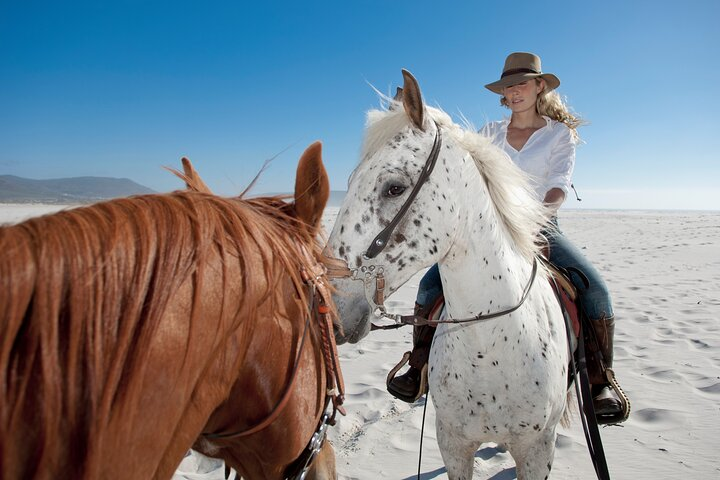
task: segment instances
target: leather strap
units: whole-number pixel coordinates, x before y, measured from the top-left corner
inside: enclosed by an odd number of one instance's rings
[[[345,409],[341,406],[344,401],[344,383],[338,357],[337,347],[334,336],[330,305],[331,301],[329,291],[324,281],[326,270],[324,265],[315,263],[304,246],[300,248],[304,255],[314,267],[312,272],[307,272],[304,268],[301,272],[303,279],[308,286],[310,303],[301,340],[297,350],[291,378],[282,397],[267,417],[261,422],[252,427],[242,431],[223,433],[206,433],[202,435],[209,439],[225,439],[249,436],[262,430],[275,421],[288,402],[298,375],[300,359],[306,341],[311,319],[315,319],[320,327],[324,360],[328,387],[326,396],[331,397],[334,409],[330,424],[333,425],[336,412],[346,415]],[[324,405],[317,417],[321,416],[326,407]]]
[[[436,127],[436,134],[433,146],[429,156],[418,179],[418,180],[406,201],[392,220],[375,238],[365,253],[365,257],[369,259],[375,258],[386,246],[394,230],[407,212],[418,194],[420,189],[426,182],[433,170],[437,162],[442,141],[442,137],[439,124],[435,123]]]
[[[408,325],[419,326],[423,325],[436,326],[440,324],[457,324],[484,321],[507,315],[519,309],[524,303],[527,298],[537,276],[538,264],[538,260],[535,256],[531,276],[520,300],[515,306],[488,314],[479,314],[474,317],[463,319],[432,320],[415,315],[401,316],[397,319],[398,323],[402,325]],[[376,329],[384,329],[381,327],[376,327]],[[393,325],[390,327],[396,327]]]

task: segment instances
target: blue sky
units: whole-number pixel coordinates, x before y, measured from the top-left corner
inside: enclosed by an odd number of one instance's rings
[[[559,91],[590,124],[580,130],[586,144],[578,149],[574,180],[584,202],[567,201],[570,208],[635,208],[720,209],[720,64],[718,60],[720,1],[690,1],[516,2],[452,1],[260,2],[42,1],[0,2],[0,173],[33,178],[54,178],[86,175],[124,177],[163,192],[182,187],[162,166],[179,166],[180,156],[188,156],[212,188],[224,195],[240,193],[267,159],[283,151],[262,177],[254,192],[292,191],[297,158],[305,147],[318,138],[324,142],[324,156],[334,190],[345,190],[348,175],[357,162],[366,111],[380,104],[369,84],[389,93],[401,82],[400,68],[408,68],[419,81],[426,101],[458,117],[460,112],[477,126],[506,115],[496,96],[482,86],[498,78],[507,53],[530,50],[542,56],[544,70],[556,74],[563,81]]]

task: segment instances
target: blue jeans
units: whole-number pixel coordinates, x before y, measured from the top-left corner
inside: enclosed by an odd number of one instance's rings
[[[606,285],[600,274],[573,244],[558,229],[544,232],[550,246],[550,261],[557,266],[566,269],[570,267],[582,271],[589,281],[589,287],[586,287],[580,276],[573,272],[570,273],[571,279],[580,294],[580,304],[590,320],[612,317],[614,315],[610,295]],[[416,301],[419,305],[427,305],[443,292],[438,266],[436,263],[426,273],[420,281]]]

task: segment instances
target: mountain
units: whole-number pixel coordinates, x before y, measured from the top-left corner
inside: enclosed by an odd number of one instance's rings
[[[155,191],[125,178],[93,177],[78,177],[58,179],[38,180],[30,179],[9,175],[0,175],[0,203],[52,203],[61,204],[88,203],[107,199],[140,194],[156,193]]]

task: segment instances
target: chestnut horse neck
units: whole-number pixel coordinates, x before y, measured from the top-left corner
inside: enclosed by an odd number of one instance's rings
[[[253,426],[240,431],[221,433],[204,433],[203,436],[209,440],[241,438],[249,436],[263,430],[276,421],[288,403],[297,379],[301,357],[307,338],[312,319],[313,325],[320,330],[321,343],[320,347],[324,362],[326,382],[326,401],[322,403],[314,418],[319,421],[331,400],[333,405],[333,412],[326,423],[334,426],[336,413],[347,414],[342,406],[344,399],[344,382],[340,368],[336,343],[333,331],[333,325],[330,294],[326,279],[328,269],[322,264],[313,262],[312,258],[304,246],[300,246],[300,250],[303,254],[309,267],[302,268],[301,273],[308,290],[307,296],[310,300],[302,336],[297,348],[294,364],[290,378],[282,396],[273,409],[262,421]],[[322,423],[319,428],[323,428]]]

